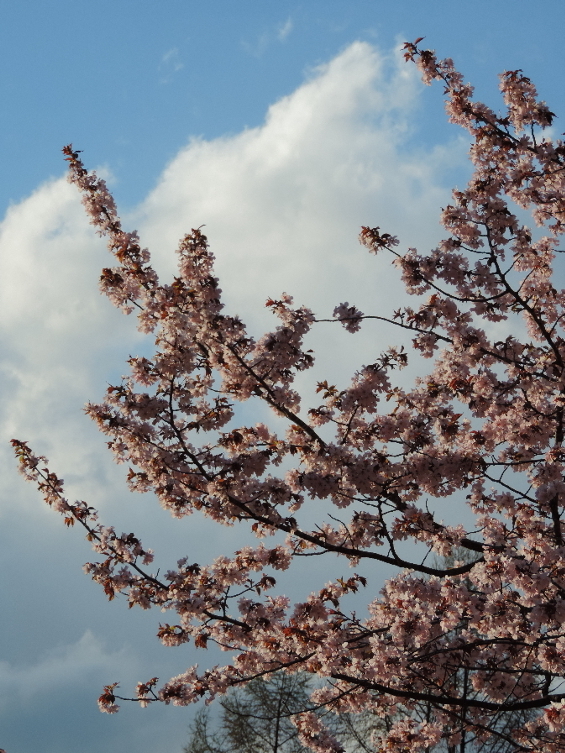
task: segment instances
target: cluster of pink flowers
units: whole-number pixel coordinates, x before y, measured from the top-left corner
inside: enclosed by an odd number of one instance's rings
[[[565,695],[559,683],[565,671],[565,548],[562,516],[565,506],[564,410],[565,406],[565,291],[556,289],[553,266],[565,220],[565,146],[539,135],[553,117],[527,78],[516,70],[500,77],[507,113],[501,117],[471,98],[473,91],[452,64],[411,43],[404,48],[428,82],[443,81],[449,118],[469,131],[474,174],[441,215],[448,237],[429,253],[397,250],[398,240],[376,228],[362,228],[361,241],[374,253],[391,252],[409,293],[423,297],[418,308],[403,307],[389,317],[366,315],[347,302],[336,307],[333,318],[354,334],[366,319],[384,319],[412,333],[414,349],[433,360],[429,373],[408,390],[393,385],[391,371],[406,364],[409,354],[394,347],[360,370],[344,388],[319,382],[320,404],[305,411],[293,385],[297,373],[313,366],[303,338],[317,322],[309,308],[296,308],[288,294],[267,303],[281,323],[256,342],[239,319],[225,314],[206,236],[196,228],[179,244],[179,274],[169,286],[160,283],[135,233],[124,233],[105,182],[85,170],[77,152],[66,147],[71,179],[80,188],[93,225],[107,237],[118,264],[102,272],[101,290],[126,313],[138,309],[141,330],[155,333],[156,355],[131,360],[131,377],[109,388],[105,403],[87,406],[119,462],[128,462],[131,489],[154,492],[163,506],[178,518],[196,510],[225,525],[244,520],[259,538],[282,532],[285,543],[247,547],[205,566],[182,559],[164,578],[147,571],[152,555],[135,536],[100,526],[91,507],[65,500],[62,483],[23,442],[14,442],[24,473],[69,523],[81,523],[103,560],[86,567],[111,598],[123,592],[131,605],[162,608],[174,616],[158,633],[164,644],[218,645],[233,654],[232,664],[202,672],[192,667],[160,686],[156,678],[139,685],[136,700],[143,705],[158,701],[184,706],[204,696],[208,700],[245,681],[277,670],[314,672],[327,682],[313,697],[339,713],[367,709],[398,719],[380,743],[383,750],[416,753],[442,740],[451,747],[463,738],[497,736],[509,712],[528,712],[527,723],[504,733],[520,751],[555,753],[565,750]],[[295,605],[277,592],[274,572],[306,563],[299,556],[330,552],[352,565],[368,559],[398,568],[362,619],[342,608],[343,597],[366,587],[365,578],[355,575],[332,582]],[[287,426],[286,431],[235,423],[234,401],[262,399]],[[340,750],[317,716],[307,710],[295,719],[302,741],[316,751]],[[450,498],[461,506],[463,497],[474,518],[473,530],[443,524],[426,500]],[[331,518],[312,528],[301,522],[301,510],[317,497],[347,511],[348,521]],[[493,339],[497,322],[514,318],[524,321],[507,338]],[[106,687],[99,704],[107,713],[117,711],[116,684]],[[516,215],[513,205],[529,211],[541,230],[535,235]]]

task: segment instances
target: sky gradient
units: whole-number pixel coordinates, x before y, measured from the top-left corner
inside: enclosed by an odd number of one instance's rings
[[[0,563],[0,747],[11,753],[181,753],[192,710],[160,706],[142,710],[126,704],[116,717],[99,714],[95,701],[103,684],[119,680],[125,690],[157,674],[164,680],[197,661],[204,667],[227,658],[186,649],[164,649],[154,636],[161,614],[129,611],[119,599],[111,604],[80,568],[92,556],[79,531],[68,530],[17,475],[7,442],[13,436],[29,441],[67,481],[69,493],[99,508],[103,522],[140,535],[164,568],[185,554],[202,562],[238,546],[246,535],[240,530],[223,531],[195,517],[173,522],[150,497],[128,494],[123,469],[113,464],[100,435],[81,412],[85,401],[101,399],[107,383],[119,380],[129,354],[151,353],[151,344],[97,292],[98,271],[108,263],[104,245],[89,226],[74,189],[66,183],[60,148],[69,141],[82,151],[86,165],[107,175],[128,228],[137,227],[164,278],[174,273],[174,248],[185,231],[205,223],[229,311],[239,313],[256,335],[272,325],[263,300],[285,291],[323,316],[346,299],[368,313],[386,312],[398,304],[401,288],[386,260],[372,258],[356,243],[360,224],[378,225],[401,238],[401,246],[431,247],[442,235],[437,219],[453,185],[464,183],[469,173],[464,135],[444,120],[441,87],[425,88],[398,52],[402,42],[422,36],[441,56],[451,56],[476,88],[476,95],[498,110],[497,74],[506,69],[524,68],[558,117],[555,133],[564,131],[565,103],[563,34],[565,11],[563,0],[447,2],[272,2],[245,0],[198,3],[187,0],[88,2],[20,0],[2,6],[0,151],[4,173],[0,194],[4,217],[0,226],[1,383],[0,416]],[[318,377],[340,381],[398,335],[366,326],[355,339],[342,330],[321,331],[312,344],[318,355]],[[308,575],[314,587],[348,570],[338,562],[328,572],[313,564]],[[379,569],[370,585],[378,590],[387,571]],[[306,377],[301,386],[308,396],[314,385]]]

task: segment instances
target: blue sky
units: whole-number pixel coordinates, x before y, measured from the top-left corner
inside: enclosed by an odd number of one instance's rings
[[[443,54],[453,56],[485,96],[494,96],[498,71],[523,67],[558,109],[565,91],[562,73],[565,63],[561,23],[565,10],[560,0],[540,0],[534,7],[523,0],[438,0],[434,2],[366,0],[310,0],[306,2],[255,0],[212,0],[206,4],[189,0],[101,0],[95,3],[78,0],[3,2],[1,36],[2,163],[9,178],[2,181],[2,202],[21,199],[47,177],[61,173],[59,147],[70,140],[85,151],[89,164],[109,164],[121,181],[117,193],[127,204],[139,201],[152,186],[164,166],[194,133],[211,138],[261,124],[268,105],[297,88],[310,68],[331,58],[353,40],[362,39],[389,49],[397,39],[412,40],[419,36]],[[437,111],[424,114],[427,125]],[[433,117],[433,132],[441,124]]]
[[[2,448],[15,435],[47,454],[73,494],[100,508],[104,522],[139,532],[166,565],[187,553],[201,561],[234,548],[244,534],[215,529],[197,518],[173,522],[147,497],[132,497],[125,489],[122,472],[105,453],[104,441],[81,413],[84,402],[101,398],[107,382],[119,378],[128,354],[149,349],[130,320],[115,312],[97,292],[98,269],[108,263],[104,247],[84,218],[75,192],[65,181],[60,148],[69,141],[84,151],[85,164],[105,171],[129,226],[138,226],[163,275],[172,273],[176,241],[188,228],[206,223],[227,301],[257,332],[270,324],[261,302],[285,290],[324,315],[345,299],[369,312],[386,311],[402,293],[385,261],[371,259],[355,241],[360,224],[376,224],[399,235],[403,245],[431,246],[439,237],[438,215],[454,183],[463,183],[468,173],[465,137],[444,120],[440,87],[425,88],[397,53],[401,42],[421,36],[443,56],[452,56],[482,97],[498,110],[497,73],[522,67],[559,117],[555,131],[563,132],[565,6],[561,0],[490,0],[438,2],[301,2],[161,0],[157,3],[122,0],[92,2],[19,0],[2,5],[0,88],[3,106],[0,116],[3,220],[0,226],[1,383],[0,426]],[[9,450],[1,449],[0,496],[0,746],[10,753],[101,753],[181,751],[191,714],[187,709],[126,707],[115,717],[98,714],[95,700],[103,684],[120,679],[125,689],[156,674],[165,679],[198,660],[203,667],[219,658],[161,647],[153,635],[162,615],[128,610],[119,602],[110,604],[80,570],[91,552],[77,531],[67,531],[16,474]],[[344,379],[365,355],[396,337],[395,333],[363,330],[358,340],[338,331],[316,341],[322,378]],[[342,573],[310,571],[313,583]],[[386,573],[378,571],[370,582],[376,594]]]

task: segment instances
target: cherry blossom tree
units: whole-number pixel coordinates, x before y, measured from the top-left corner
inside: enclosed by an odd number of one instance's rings
[[[304,673],[290,674],[280,671],[269,676],[256,678],[247,684],[231,690],[226,699],[220,701],[221,710],[219,719],[212,718],[208,708],[200,708],[191,726],[189,743],[184,753],[300,753],[306,750],[297,739],[297,731],[291,720],[293,715],[304,711],[309,705],[308,692],[313,690],[313,677]],[[422,722],[429,719],[432,710],[429,702],[409,705],[397,704],[393,715],[379,715],[370,708],[361,712],[333,714],[326,706],[312,708],[348,753],[377,753],[381,750],[383,739],[395,723],[407,718]],[[488,738],[482,739],[464,729],[456,745],[442,739],[432,748],[426,748],[431,753],[512,753],[516,748],[511,736],[513,730],[520,729],[534,717],[534,709],[509,711],[499,717],[496,727]],[[464,563],[478,560],[478,553],[458,547],[447,557],[435,558],[436,564],[444,569],[455,566],[456,562]],[[461,694],[469,694],[471,687],[468,669],[462,666],[451,680]],[[465,584],[473,588],[470,580]]]
[[[307,689],[312,690],[311,676],[300,673],[288,674],[280,671],[267,678],[256,678],[244,686],[231,691],[219,704],[221,709],[219,719],[213,719],[208,707],[200,708],[191,724],[189,742],[184,749],[185,753],[304,753],[308,750],[298,740],[298,731],[292,723],[292,716],[303,711],[309,706]],[[378,715],[371,710],[355,713],[333,714],[324,707],[314,710],[348,753],[378,753],[382,748],[383,739],[394,723],[404,718],[415,718],[423,721],[429,717],[430,705],[420,704],[417,708],[408,709],[397,707],[394,717]],[[516,749],[508,733],[528,722],[533,712],[516,711],[506,715],[497,730],[499,734],[480,740],[473,735],[464,734],[456,745],[446,745],[446,740],[441,740],[432,748],[426,748],[431,753],[510,753]]]
[[[157,633],[165,645],[220,646],[232,653],[231,663],[199,671],[194,667],[161,684],[156,678],[138,685],[136,699],[143,707],[159,701],[184,706],[278,671],[313,673],[326,682],[311,694],[310,703],[344,714],[369,709],[378,716],[395,718],[395,708],[427,708],[426,717],[405,716],[393,723],[380,747],[398,753],[428,750],[441,743],[452,751],[471,735],[478,742],[502,735],[513,751],[565,752],[565,691],[561,683],[565,665],[564,424],[565,390],[564,291],[556,287],[554,265],[565,220],[565,145],[549,138],[553,115],[521,70],[504,72],[500,85],[507,111],[500,115],[472,99],[473,91],[450,60],[439,60],[416,42],[405,45],[405,56],[418,65],[425,83],[443,83],[449,120],[469,132],[474,175],[441,214],[447,237],[430,252],[400,248],[399,240],[378,228],[363,227],[360,239],[372,254],[389,253],[415,303],[390,313],[365,314],[347,302],[336,307],[333,320],[355,334],[366,320],[390,323],[410,334],[414,353],[431,361],[410,389],[395,384],[392,371],[405,365],[411,354],[393,347],[355,373],[346,387],[319,382],[320,404],[304,409],[294,379],[315,362],[303,340],[313,327],[330,327],[286,294],[266,303],[281,323],[256,341],[241,321],[225,312],[206,237],[196,228],[180,242],[178,274],[170,284],[161,284],[136,233],[123,230],[112,198],[102,180],[85,169],[77,151],[65,147],[72,182],[81,190],[87,213],[117,259],[114,267],[102,270],[101,289],[125,313],[137,312],[141,331],[155,334],[156,355],[130,359],[131,375],[87,411],[107,436],[117,461],[131,466],[128,479],[132,491],[151,492],[178,518],[197,510],[222,525],[245,524],[260,541],[207,564],[193,564],[185,557],[165,576],[151,571],[152,552],[133,534],[120,534],[99,522],[95,511],[85,503],[67,501],[62,482],[24,442],[13,441],[22,471],[69,524],[82,524],[100,559],[85,567],[110,598],[123,593],[130,605],[167,610],[172,618]],[[308,567],[309,556],[326,553],[347,565],[386,563],[397,570],[375,598],[376,588],[368,589],[367,617],[346,610],[343,598],[369,585],[360,574],[345,575],[293,605],[276,587],[276,571]],[[343,749],[313,710],[293,716],[302,743],[319,753]],[[262,400],[276,417],[271,426],[238,423],[234,404],[251,399]],[[434,500],[448,500],[474,523],[446,525],[434,510]],[[319,499],[336,507],[343,523],[330,516],[311,527],[304,516]],[[458,547],[478,557],[434,567],[429,552],[448,557]],[[106,712],[117,712],[117,685],[106,686],[99,705]],[[509,713],[532,712],[522,727],[510,729],[502,723]]]

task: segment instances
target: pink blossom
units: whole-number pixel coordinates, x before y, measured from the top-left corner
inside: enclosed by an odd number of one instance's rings
[[[238,317],[226,314],[206,235],[194,228],[178,245],[178,274],[170,284],[161,284],[136,233],[124,231],[106,183],[85,169],[76,151],[66,146],[71,181],[79,188],[92,223],[107,240],[116,265],[103,270],[100,289],[126,314],[138,310],[139,328],[155,337],[155,355],[130,358],[130,376],[108,389],[104,402],[86,408],[105,436],[117,462],[127,464],[130,489],[155,494],[161,505],[177,518],[197,511],[222,525],[244,524],[259,541],[202,565],[184,557],[165,575],[150,571],[154,553],[135,536],[101,524],[88,503],[66,499],[63,482],[25,442],[13,440],[21,471],[69,526],[82,525],[98,557],[84,568],[111,599],[124,595],[130,606],[157,607],[168,614],[157,635],[166,646],[217,646],[233,655],[232,664],[201,670],[194,666],[158,686],[157,678],[139,685],[134,700],[144,707],[156,701],[183,706],[204,698],[208,701],[253,678],[280,670],[315,672],[325,683],[311,699],[341,713],[371,709],[377,716],[395,715],[395,722],[378,744],[395,753],[459,744],[466,731],[485,740],[511,711],[527,711],[533,718],[509,733],[520,751],[562,753],[565,747],[564,696],[558,685],[565,672],[565,448],[565,295],[552,268],[565,222],[565,147],[541,134],[554,117],[522,71],[509,71],[500,78],[507,112],[500,116],[473,98],[473,90],[449,59],[440,60],[416,41],[405,45],[405,56],[417,63],[425,83],[443,82],[448,118],[468,131],[474,171],[466,188],[457,190],[440,216],[447,235],[434,249],[401,248],[397,238],[377,228],[363,227],[360,241],[373,253],[389,252],[414,303],[388,314],[365,314],[347,301],[335,307],[333,318],[354,335],[363,321],[382,320],[409,333],[414,352],[394,346],[357,370],[348,384],[317,383],[317,404],[303,408],[296,377],[314,366],[314,355],[304,342],[312,327],[329,326],[286,294],[266,302],[278,324],[256,340]],[[346,569],[317,592],[306,590],[294,606],[278,588],[279,571],[291,571],[301,587],[301,571],[315,554],[338,557]],[[315,713],[307,709],[294,718],[303,743],[316,752],[342,750]],[[273,423],[240,422],[235,404],[253,398],[273,412]],[[431,360],[410,388],[395,378],[415,352]],[[396,570],[378,593],[377,579],[350,573],[362,561]],[[105,713],[117,712],[117,683],[106,686],[98,704]],[[366,616],[349,611],[348,595],[366,594]],[[522,218],[526,211],[542,230],[536,240]],[[437,511],[448,506],[454,524],[447,524]]]

